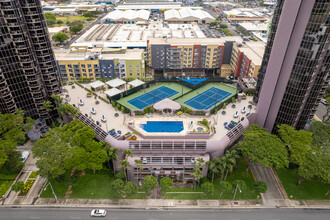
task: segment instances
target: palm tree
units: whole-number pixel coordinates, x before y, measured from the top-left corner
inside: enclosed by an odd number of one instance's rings
[[[107,142],[103,142],[103,148],[107,153],[107,157],[109,172],[110,170],[110,159],[112,162],[114,174],[115,176],[115,166],[114,161],[117,161],[118,157],[119,156],[115,153],[120,150],[119,149],[111,147],[109,147],[109,144]]]
[[[207,161],[206,164],[208,164],[209,168],[212,172],[212,181],[211,181],[213,184],[214,180],[214,175],[217,169],[217,167],[219,163],[219,158],[214,157],[211,161]]]
[[[115,176],[115,162],[113,162],[118,160],[118,157],[117,152],[119,151],[121,151],[117,148],[110,147],[108,152],[109,158],[112,162],[114,174]]]
[[[63,104],[64,97],[63,99],[61,96],[54,94],[52,94],[51,97],[55,101],[56,107],[55,109],[59,112],[60,116],[66,115],[73,116],[77,116],[77,115],[79,111],[78,109],[69,104]]]
[[[143,164],[142,161],[137,159],[136,161],[135,159],[135,163],[137,167],[139,172],[137,176],[138,176],[138,181],[140,184],[141,177],[142,179],[141,172],[143,168],[144,167],[140,164]],[[140,173],[140,177],[139,175]]]
[[[226,175],[224,180],[226,180],[228,173],[230,173],[234,170],[233,169],[237,163],[237,158],[238,160],[239,156],[236,150],[231,150],[233,151],[226,151],[224,158],[225,158],[226,162]]]
[[[49,101],[45,101],[42,103],[43,105],[42,109],[44,109],[48,112],[50,112],[54,109],[54,105]],[[54,129],[55,127],[55,125],[53,120],[51,116],[50,119],[51,119]]]
[[[118,167],[122,168],[120,167],[124,168],[124,172],[126,180],[126,183],[128,181],[127,170],[131,169],[130,168],[129,165],[129,161],[128,163],[127,159],[125,159],[121,161],[120,162],[121,165]]]
[[[122,152],[125,156],[126,160],[128,157],[133,157],[133,152],[131,150],[127,149],[126,150]]]

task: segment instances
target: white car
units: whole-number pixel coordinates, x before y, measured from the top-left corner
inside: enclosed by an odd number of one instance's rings
[[[94,217],[102,217],[106,216],[106,210],[102,209],[95,209],[91,211],[91,216]]]

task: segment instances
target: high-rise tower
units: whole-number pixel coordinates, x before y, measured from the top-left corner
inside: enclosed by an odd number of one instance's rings
[[[60,92],[61,85],[57,68],[50,42],[46,23],[39,0],[1,0],[0,3],[0,112],[5,113],[12,113],[17,109],[23,109],[27,116],[34,118],[49,118],[48,112],[41,108],[43,102],[49,98],[51,94]]]
[[[258,113],[256,120],[257,124],[268,129],[269,131],[276,132],[277,125],[284,124],[288,124],[299,129],[303,128],[308,120],[312,118],[329,81],[330,61],[329,55],[330,43],[329,34],[330,12],[330,4],[328,0],[278,0],[274,14],[271,29],[262,64],[259,73],[257,86],[254,101],[258,103],[257,108]]]

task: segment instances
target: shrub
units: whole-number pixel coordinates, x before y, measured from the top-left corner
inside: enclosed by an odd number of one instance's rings
[[[181,111],[178,111],[177,114],[180,115],[184,112]]]
[[[115,176],[116,179],[126,180],[126,177],[124,172],[122,171],[118,172],[117,172]]]
[[[23,181],[19,181],[15,183],[12,187],[12,191],[19,192],[24,190],[24,182]]]
[[[142,111],[134,111],[135,115],[143,115],[146,114]]]
[[[104,98],[99,96],[100,99],[108,103],[111,103],[106,99]]]
[[[90,92],[86,94],[88,95],[86,96],[92,96],[92,93]]]
[[[123,107],[122,105],[120,110],[123,112],[125,112],[125,110],[124,105]]]
[[[37,175],[38,177],[37,171],[34,171],[30,174],[29,179],[33,179],[37,178]]]
[[[144,109],[144,112],[145,114],[150,113],[154,113],[155,111],[153,107],[151,106],[147,107]]]
[[[220,24],[220,28],[223,29],[229,28],[228,27],[228,26],[224,24]]]
[[[73,85],[75,83],[71,81],[68,82],[69,85]]]
[[[26,196],[28,192],[31,188],[33,184],[35,181],[36,180],[27,180],[25,184],[24,185],[24,189],[20,192],[18,196]]]
[[[223,110],[226,109],[226,105],[227,107],[226,103],[224,103],[222,108]]]

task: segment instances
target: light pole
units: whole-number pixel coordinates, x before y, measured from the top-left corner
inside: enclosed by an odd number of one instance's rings
[[[46,186],[44,190],[46,190],[47,186],[50,185],[51,189],[56,201],[57,204],[58,202],[58,200],[56,195],[54,191],[50,181],[49,182]]]

